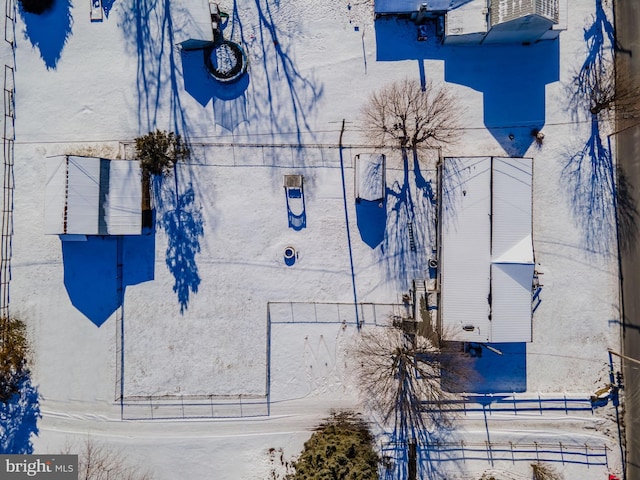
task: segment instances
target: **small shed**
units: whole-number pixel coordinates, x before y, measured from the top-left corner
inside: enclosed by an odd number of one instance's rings
[[[142,190],[141,171],[137,161],[113,160],[100,158],[68,155],[47,159],[46,170],[47,174],[45,192],[45,233],[61,235],[138,235],[142,233]]]
[[[362,200],[379,202],[385,198],[386,181],[385,177],[386,175],[385,168],[386,158],[384,154],[378,154],[367,153],[356,155],[354,159],[354,167],[355,193],[356,203]]]
[[[532,337],[532,290],[534,271],[532,232],[532,160],[528,158],[467,157],[463,158],[445,158],[442,167],[442,186],[441,259],[440,263],[441,285],[440,320],[444,339],[484,343],[517,342],[530,342]]]

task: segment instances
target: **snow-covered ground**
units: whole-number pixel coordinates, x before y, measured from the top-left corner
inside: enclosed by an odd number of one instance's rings
[[[34,352],[33,375],[43,402],[35,453],[57,453],[68,440],[89,434],[126,450],[134,459],[151,467],[159,480],[176,478],[259,479],[278,467],[268,450],[282,448],[287,459],[300,451],[313,426],[333,408],[358,406],[358,395],[346,350],[358,335],[353,301],[381,305],[358,313],[366,325],[387,315],[425,269],[435,239],[433,196],[437,152],[424,156],[417,171],[392,151],[387,158],[387,202],[370,210],[355,204],[353,157],[364,150],[359,111],[371,90],[403,77],[449,83],[465,108],[463,139],[442,153],[453,156],[520,155],[534,158],[533,229],[535,260],[542,288],[533,320],[533,343],[505,346],[502,358],[486,352],[477,367],[486,377],[484,392],[515,393],[517,399],[584,398],[608,382],[608,348],[618,348],[617,250],[603,233],[599,250],[585,243],[589,220],[575,217],[575,191],[564,167],[590,136],[589,122],[573,122],[565,89],[587,54],[583,29],[594,22],[596,0],[574,0],[569,4],[568,27],[558,43],[477,50],[444,49],[415,40],[415,26],[391,19],[374,23],[369,1],[253,0],[219,3],[231,15],[223,33],[245,46],[250,64],[247,79],[227,88],[214,85],[205,72],[201,52],[182,52],[174,46],[183,40],[211,38],[206,0],[102,0],[106,10],[103,22],[89,22],[90,1],[59,0],[49,18],[19,14],[16,23],[15,74],[16,123],[14,225],[10,311],[27,322]],[[130,159],[124,144],[156,127],[181,132],[194,144],[192,161],[157,186],[155,235],[68,243],[43,232],[47,157],[68,153]],[[618,436],[611,406],[593,411],[506,412],[464,415],[452,440],[475,443],[607,446],[607,457],[551,456],[568,479],[605,478],[605,472],[621,473]],[[485,471],[503,478],[525,478],[531,458],[470,457],[465,461],[440,462],[449,478],[479,478]],[[287,174],[304,175],[304,229],[290,228],[283,178]],[[223,412],[264,413],[269,399],[270,417],[157,420],[164,416],[207,416],[217,402],[232,402]],[[403,204],[411,195],[418,251],[410,250]],[[523,124],[543,127],[544,143],[539,147]],[[284,250],[291,245],[298,254],[293,265],[286,265]],[[119,258],[124,289],[121,309],[117,291]],[[3,45],[3,62],[13,66],[13,53]],[[127,401],[122,412],[118,397],[122,393]]]

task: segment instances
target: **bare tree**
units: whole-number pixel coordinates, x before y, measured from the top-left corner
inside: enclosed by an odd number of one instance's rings
[[[434,467],[424,446],[430,443],[431,432],[451,423],[455,396],[452,391],[460,391],[459,385],[471,377],[469,358],[454,348],[456,344],[444,343],[440,346],[425,337],[408,333],[401,328],[390,327],[386,328],[377,327],[373,330],[363,331],[353,353],[357,361],[358,380],[367,406],[378,416],[383,426],[391,427],[389,455],[394,460],[389,463],[392,477],[399,480],[416,478],[418,468],[424,475]]]
[[[640,87],[623,67],[625,62],[615,63],[614,51],[623,51],[616,42],[614,25],[609,18],[603,0],[596,0],[596,12],[584,30],[587,54],[580,68],[574,72],[571,83],[566,87],[573,118],[578,121],[589,120],[590,134],[583,147],[576,152],[568,152],[568,160],[563,170],[572,194],[572,206],[576,219],[584,231],[583,242],[588,251],[599,253],[610,253],[616,244],[623,249],[635,243],[638,232],[638,211],[635,204],[634,193],[620,166],[616,163],[606,136],[614,128],[619,132],[637,123],[635,119],[640,113]]]
[[[69,444],[64,450],[62,454],[78,454],[78,480],[152,480],[152,475],[148,470],[131,464],[124,454],[118,450],[96,442],[90,436],[78,449]]]
[[[424,86],[415,80],[405,79],[391,83],[372,93],[362,110],[365,134],[369,142],[378,148],[390,144],[415,151],[421,148],[432,148],[455,142],[459,136],[462,110],[455,95],[445,86],[435,87],[431,81],[427,81]]]
[[[468,380],[471,375],[468,357],[455,349],[454,344],[439,344],[420,335],[414,335],[395,327],[378,328],[374,330],[363,331],[355,348],[355,355],[358,361],[358,382],[372,410],[378,414],[385,423],[391,421],[399,411],[414,424],[420,424],[423,412],[430,410],[446,411],[455,395],[449,392],[458,390],[458,386]],[[429,419],[438,422],[441,417]]]
[[[562,474],[558,473],[551,465],[543,463],[535,463],[531,465],[533,472],[533,480],[562,480],[563,478]]]
[[[640,86],[627,75],[616,74],[613,59],[605,55],[596,56],[590,63],[585,63],[580,70],[573,75],[573,83],[568,86],[571,93],[571,102],[574,112],[583,111],[598,117],[602,121],[619,121],[636,117],[640,112]]]

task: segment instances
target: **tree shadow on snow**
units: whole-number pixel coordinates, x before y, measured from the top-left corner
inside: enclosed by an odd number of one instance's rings
[[[584,146],[568,153],[562,179],[570,187],[573,214],[583,234],[584,247],[589,251],[599,254],[609,254],[615,251],[617,240],[623,249],[634,243],[637,236],[638,212],[636,208],[631,185],[627,181],[623,171],[615,167],[608,137],[604,138],[603,130],[611,119],[607,110],[592,114],[590,107],[597,89],[601,88],[600,82],[607,78],[607,74],[613,66],[613,52],[616,47],[614,29],[604,10],[601,0],[596,0],[596,11],[591,24],[584,29],[584,37],[587,47],[587,55],[580,69],[574,76],[568,88],[571,94],[570,105],[574,118],[579,121],[586,117],[590,124],[590,134]]]
[[[130,39],[129,53],[135,55],[137,63],[137,108],[140,131],[145,133],[156,129],[165,112],[169,114],[169,129],[180,134],[186,139],[189,135],[188,121],[180,97],[179,78],[181,74],[176,61],[176,37],[185,29],[189,30],[195,22],[184,7],[177,6],[173,7],[170,0],[128,0],[121,10],[121,25],[126,38]],[[183,20],[178,27],[173,23],[175,14]],[[178,9],[174,12],[171,8]]]
[[[486,394],[522,392],[526,392],[526,343],[501,343],[491,345],[502,353],[501,355],[487,349],[478,344],[471,344],[469,364],[472,374],[463,379],[445,382],[448,391],[455,393],[467,393]]]
[[[292,51],[295,33],[293,29],[285,29],[278,26],[279,19],[286,20],[285,15],[281,10],[289,5],[271,0],[253,0],[258,16],[258,26],[245,27],[239,8],[237,0],[234,1],[230,22],[230,37],[245,47],[251,63],[252,76],[260,75],[264,81],[263,88],[250,90],[253,97],[251,102],[255,109],[248,118],[249,122],[253,121],[260,122],[260,126],[268,126],[270,135],[293,134],[301,145],[303,133],[312,133],[307,117],[315,111],[316,105],[323,94],[323,88],[313,76],[306,76],[297,68]]]
[[[24,35],[29,41],[33,48],[37,49],[48,70],[55,69],[62,55],[62,52],[72,32],[73,19],[71,13],[72,4],[70,0],[55,0],[52,7],[48,10],[41,14],[35,14],[24,11],[20,2],[18,2],[18,9],[25,25]]]
[[[421,412],[420,406],[413,409],[396,408],[393,430],[383,432],[381,444],[382,450],[382,457],[380,478],[384,480],[409,480],[413,478],[428,480],[445,480],[450,472],[443,472],[441,468],[440,455],[438,451],[438,444],[447,442],[451,437],[453,432],[453,417],[444,411]]]
[[[174,178],[160,177],[154,177],[154,195],[158,223],[158,227],[165,232],[168,241],[165,262],[174,279],[173,291],[177,294],[181,315],[188,307],[190,295],[198,292],[198,288],[201,281],[195,257],[201,251],[200,240],[204,233],[203,218],[200,206],[196,205],[193,184],[188,184],[184,189],[180,189],[178,179],[180,168],[174,168]]]
[[[559,80],[559,40],[551,40],[525,45],[446,46],[440,44],[436,37],[434,25],[428,25],[428,40],[419,42],[416,37],[416,25],[412,22],[387,18],[381,18],[375,22],[377,54],[377,61],[417,60],[420,77],[426,77],[429,72],[424,72],[424,59],[444,60],[445,81],[466,86],[482,93],[484,102],[484,125],[510,156],[522,156],[532,144],[535,138],[532,132],[541,130],[545,123],[545,85]]]
[[[99,327],[122,305],[126,286],[153,280],[154,276],[155,250],[155,235],[152,233],[147,235],[129,236],[88,236],[86,241],[71,241],[62,239],[62,251],[64,267],[64,284],[72,304],[93,323]],[[119,279],[118,264],[122,265],[122,277]]]
[[[33,454],[32,435],[38,435],[37,421],[41,418],[38,389],[31,383],[31,375],[28,370],[20,373],[20,377],[17,381],[17,391],[10,396],[6,401],[0,401],[0,454]]]
[[[418,155],[406,150],[402,155],[402,181],[396,181],[386,189],[386,228],[380,254],[386,265],[387,278],[399,280],[401,289],[408,289],[413,279],[425,277],[428,270],[428,262],[432,254],[435,238],[436,201],[431,181],[425,177],[422,171]]]

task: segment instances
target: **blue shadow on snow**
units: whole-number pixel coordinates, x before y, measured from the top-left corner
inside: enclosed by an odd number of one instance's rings
[[[173,186],[166,182],[167,178],[157,176],[153,178],[154,195],[158,218],[158,227],[164,231],[167,238],[167,246],[165,262],[174,279],[173,291],[177,294],[181,315],[187,309],[191,294],[197,293],[201,281],[196,260],[196,255],[201,252],[200,239],[204,234],[204,224],[201,209],[195,202],[195,192],[193,186],[189,183],[185,190],[179,190],[178,169],[174,168]]]
[[[363,242],[373,249],[380,245],[385,238],[386,220],[387,215],[385,206],[383,200],[377,201],[368,201],[362,199],[355,204],[357,225]]]
[[[105,17],[108,18],[114,3],[115,3],[115,0],[102,0],[102,7],[105,14]]]
[[[469,365],[473,372],[469,380],[447,383],[448,388],[454,384],[456,393],[476,393],[480,394],[526,392],[526,343],[500,343],[490,345],[502,352],[502,356],[478,345],[472,345],[471,353],[476,352],[472,357]]]
[[[215,103],[215,109],[216,123],[232,132],[239,124],[248,120],[247,116],[245,92],[249,86],[250,76],[246,73],[236,82],[229,84],[224,84],[217,81],[211,76],[206,68],[205,59],[205,51],[199,49],[189,50],[182,48],[181,55],[185,90],[204,107],[208,105],[211,100]]]
[[[6,401],[0,401],[0,454],[33,454],[32,435],[38,435],[37,421],[41,417],[39,399],[39,395],[36,388],[31,382],[31,373],[27,370],[20,373],[17,382],[17,391]]]
[[[93,323],[99,327],[122,305],[125,287],[154,279],[155,246],[155,234],[136,236],[88,236],[86,241],[76,241],[62,240],[62,249],[64,268],[64,284],[72,304]],[[121,242],[122,268],[121,287],[118,277],[118,242]]]
[[[399,289],[408,289],[414,278],[422,278],[428,270],[428,262],[435,240],[436,203],[431,181],[427,179],[421,167],[418,153],[405,151],[402,155],[403,171],[402,180],[398,179],[386,187],[384,203],[386,218],[386,223],[383,241],[380,250],[382,259],[386,262],[387,279],[400,280]]]
[[[71,13],[72,4],[70,0],[55,0],[52,7],[48,10],[41,14],[36,14],[25,12],[18,1],[19,12],[25,24],[25,29],[24,34],[31,44],[33,48],[37,48],[48,70],[55,69],[61,57],[63,49],[72,33],[73,19]]]
[[[469,87],[483,94],[484,104],[484,124],[509,155],[522,156],[534,141],[533,131],[542,129],[545,123],[545,85],[559,80],[559,40],[541,41],[533,44],[462,46],[449,46],[438,44],[434,25],[429,25],[428,41],[418,42],[415,33],[416,26],[412,22],[393,19],[380,19],[375,22],[377,54],[377,61],[417,60],[420,78],[429,74],[424,69],[424,60],[443,60],[445,68],[445,81]]]

